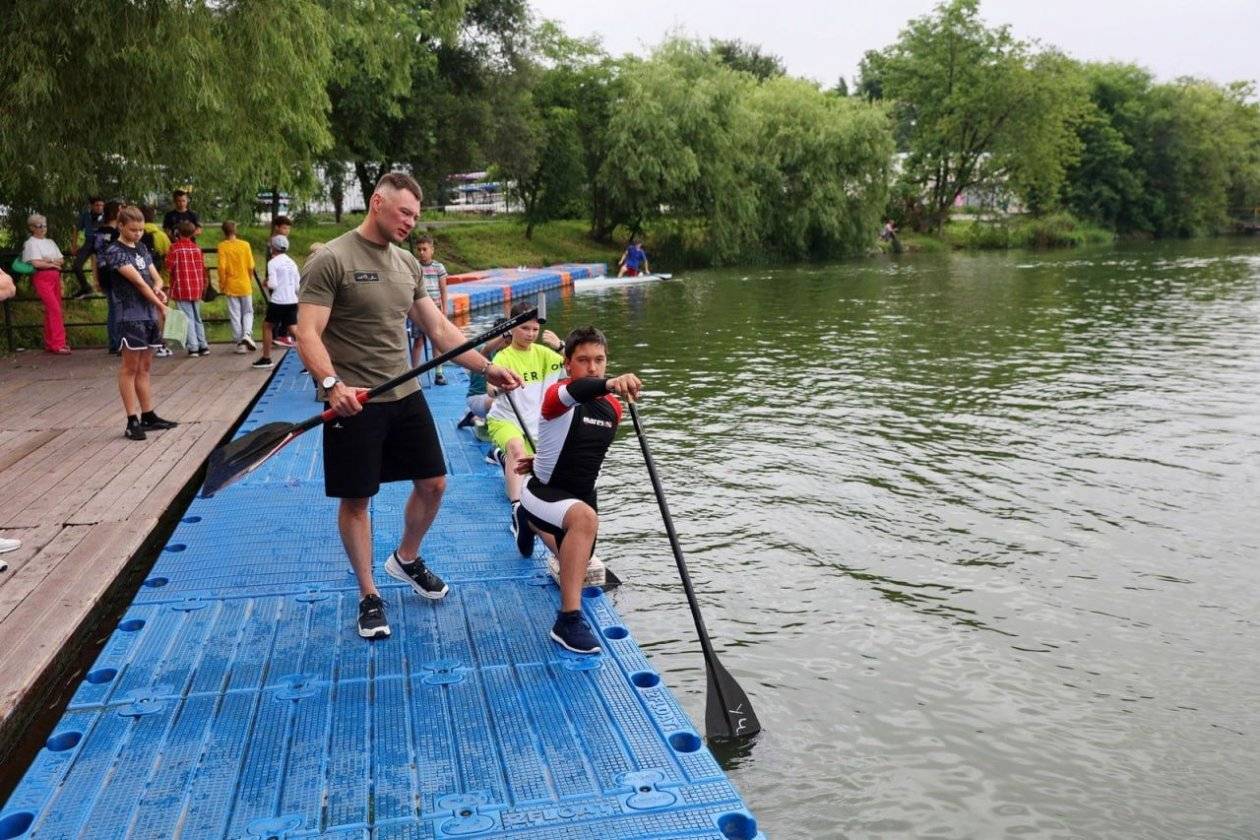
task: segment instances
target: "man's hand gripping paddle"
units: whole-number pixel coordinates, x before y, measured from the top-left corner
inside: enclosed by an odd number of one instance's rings
[[[634,401],[628,401],[629,409],[642,451],[701,644],[707,670],[707,691],[705,717],[706,733],[709,738],[728,739],[751,737],[760,731],[761,726],[749,700],[744,691],[718,660],[707,632],[664,494]]]
[[[267,424],[218,448],[209,456],[207,472],[202,494],[210,496],[242,478],[259,467],[300,434],[332,420],[337,416],[331,408],[300,423],[275,422]],[[444,353],[371,389],[357,393],[359,403],[364,403],[431,369],[468,351],[536,316],[536,310],[529,310]]]

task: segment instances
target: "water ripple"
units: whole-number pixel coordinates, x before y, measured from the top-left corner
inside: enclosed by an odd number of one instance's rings
[[[941,255],[756,272],[704,272],[673,283],[571,299],[559,321],[602,323],[612,338],[612,367],[640,371],[649,387],[641,408],[705,615],[724,664],[751,693],[766,730],[755,745],[725,757],[732,776],[772,837],[1234,838],[1260,833],[1254,781],[1260,777],[1260,627],[1260,505],[1260,259],[1253,242],[1138,246],[1068,255]],[[604,469],[600,553],[630,583],[616,596],[641,642],[696,720],[703,718],[704,678],[697,642],[637,447],[622,439]]]

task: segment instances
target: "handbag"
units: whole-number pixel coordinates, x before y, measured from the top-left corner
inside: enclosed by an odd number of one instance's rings
[[[203,302],[209,303],[214,301],[219,296],[219,292],[214,286],[212,282],[207,277],[206,285],[201,298]]]

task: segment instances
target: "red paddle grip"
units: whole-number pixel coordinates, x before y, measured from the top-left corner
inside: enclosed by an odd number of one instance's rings
[[[338,416],[331,407],[320,414],[321,422],[329,422]],[[356,398],[360,404],[364,404],[371,398],[370,391],[366,390],[361,390],[355,393]]]

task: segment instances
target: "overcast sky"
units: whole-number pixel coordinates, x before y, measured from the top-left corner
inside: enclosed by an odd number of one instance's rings
[[[536,15],[558,21],[573,36],[599,35],[609,53],[646,52],[672,30],[701,38],[739,39],[757,44],[782,58],[791,74],[813,78],[830,85],[843,74],[851,83],[863,52],[890,44],[908,19],[931,12],[937,0],[760,0],[635,0],[631,3],[614,3],[607,0],[529,0]],[[1153,71],[1160,81],[1191,74],[1221,82],[1260,78],[1260,1],[1247,0],[990,0],[981,4],[982,17],[992,24],[1010,24],[1016,37],[1055,45],[1076,59],[1133,61]]]

